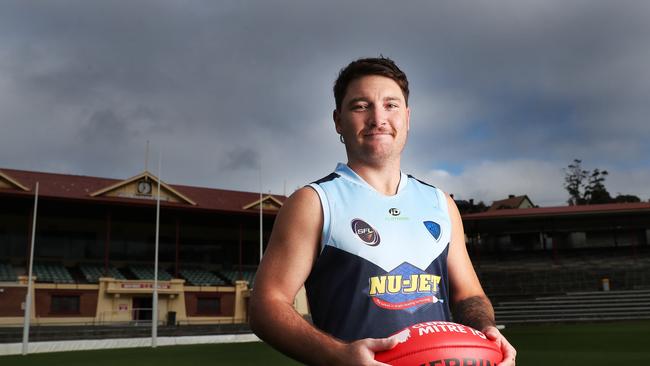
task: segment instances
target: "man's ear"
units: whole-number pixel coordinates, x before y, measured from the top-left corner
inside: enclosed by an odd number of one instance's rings
[[[342,134],[342,132],[340,124],[340,113],[336,108],[333,112],[333,119],[335,126],[336,131],[338,134]]]

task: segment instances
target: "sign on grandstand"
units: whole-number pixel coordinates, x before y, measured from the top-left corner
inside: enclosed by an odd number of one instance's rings
[[[121,288],[130,289],[151,289],[154,287],[153,283],[121,283]],[[159,283],[157,287],[160,289],[169,289],[171,288],[170,284]]]

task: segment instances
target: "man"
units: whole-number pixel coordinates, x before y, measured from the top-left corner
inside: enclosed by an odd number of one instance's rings
[[[383,365],[374,360],[374,353],[395,347],[397,340],[388,336],[412,324],[434,320],[450,320],[452,311],[454,321],[479,329],[500,345],[506,359],[499,366],[515,365],[515,350],[495,327],[493,310],[479,283],[466,250],[461,218],[453,200],[439,190],[400,172],[400,160],[410,126],[409,91],[406,75],[388,58],[371,58],[354,61],[340,72],[334,88],[336,107],[333,116],[335,127],[347,152],[348,164],[339,164],[334,173],[295,192],[285,203],[277,218],[264,258],[259,268],[250,305],[251,327],[265,341],[286,354],[304,363],[316,365]],[[294,297],[304,283],[306,288],[314,325],[304,320],[293,308]]]

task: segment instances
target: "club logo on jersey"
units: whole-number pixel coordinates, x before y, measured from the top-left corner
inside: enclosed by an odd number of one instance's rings
[[[440,239],[441,235],[441,227],[439,224],[432,221],[424,221],[423,224],[434,238],[437,242]]]
[[[380,242],[380,237],[378,232],[370,225],[364,221],[360,219],[353,219],[351,222],[352,231],[366,244],[370,246],[377,246]]]
[[[403,215],[403,212],[399,209],[395,207],[392,207],[387,211],[389,215],[386,215],[384,218],[385,221],[395,223],[409,221],[410,217]]]
[[[369,278],[368,294],[376,305],[384,309],[393,310],[402,310],[412,313],[425,306],[444,302],[444,300],[439,298],[440,285],[442,277],[438,275],[428,273],[404,261],[404,263],[384,275],[376,276]]]

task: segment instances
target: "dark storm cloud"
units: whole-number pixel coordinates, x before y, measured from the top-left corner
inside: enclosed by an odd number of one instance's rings
[[[128,126],[125,120],[119,117],[111,110],[100,110],[94,112],[91,116],[88,122],[80,131],[80,138],[84,141],[94,144],[96,143],[117,144],[126,139],[129,135]]]
[[[610,139],[612,130],[619,130],[617,124],[622,123],[626,131],[649,133],[648,125],[641,122],[648,109],[647,105],[634,103],[640,110],[630,114],[629,101],[636,99],[650,91],[649,72],[644,65],[650,55],[641,45],[649,35],[647,3],[571,2],[561,3],[543,2],[511,2],[506,8],[480,2],[470,13],[460,6],[449,9],[448,18],[463,25],[454,27],[448,22],[432,26],[440,32],[451,29],[433,48],[441,51],[436,56],[434,71],[427,74],[435,87],[457,90],[461,97],[480,101],[470,126],[487,124],[491,131],[503,136],[490,146],[503,154],[523,153],[528,157],[539,157],[539,154],[509,148],[510,143],[498,146],[500,141],[526,140],[541,147],[572,144],[577,152],[582,152],[578,145],[587,146],[595,152],[602,139]],[[627,134],[627,139],[617,141],[621,144],[634,144],[638,153],[647,152],[646,144],[642,143],[639,135]],[[612,119],[599,117],[606,111],[620,113],[621,120],[614,124]],[[560,158],[569,153],[565,147]],[[473,155],[479,151],[469,151]]]
[[[151,140],[153,153],[163,151],[164,176],[171,182],[241,189],[258,189],[257,168],[261,162],[267,188],[280,192],[285,184],[292,189],[322,176],[345,156],[331,123],[331,86],[339,68],[356,57],[383,55],[395,58],[410,77],[412,89],[412,128],[404,166],[409,171],[466,187],[459,193],[489,196],[505,193],[470,189],[474,182],[459,184],[459,178],[475,179],[489,170],[500,172],[504,180],[516,181],[522,167],[537,165],[552,186],[556,167],[560,169],[576,156],[629,177],[624,190],[646,187],[637,171],[650,169],[649,125],[650,55],[646,43],[650,36],[650,3],[635,1],[602,2],[584,1],[412,1],[401,4],[386,1],[330,2],[278,1],[145,1],[111,2],[64,1],[48,2],[26,1],[4,2],[0,14],[0,166],[121,177],[135,176],[143,167],[145,141]],[[521,185],[543,196],[546,202],[562,202],[561,189],[550,196],[539,186],[522,181]],[[650,197],[648,190],[636,193]]]
[[[223,163],[221,169],[228,171],[244,169],[259,169],[260,165],[260,156],[258,152],[249,148],[242,148],[229,151],[226,156],[226,159]]]

